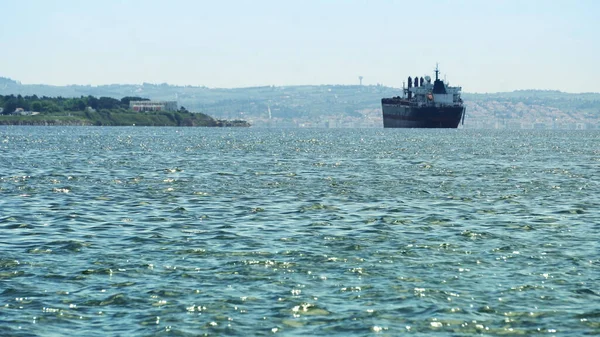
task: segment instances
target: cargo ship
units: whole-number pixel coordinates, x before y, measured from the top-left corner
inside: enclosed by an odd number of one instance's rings
[[[464,125],[465,109],[460,95],[461,87],[452,87],[438,78],[439,72],[438,66],[436,64],[435,73],[435,79],[432,84],[430,76],[412,78],[408,76],[408,86],[403,88],[403,97],[382,98],[383,124],[385,128],[457,128],[461,121]]]

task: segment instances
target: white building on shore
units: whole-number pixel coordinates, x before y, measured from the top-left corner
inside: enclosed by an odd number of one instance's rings
[[[177,111],[177,101],[130,101],[129,106],[131,110],[138,111]]]

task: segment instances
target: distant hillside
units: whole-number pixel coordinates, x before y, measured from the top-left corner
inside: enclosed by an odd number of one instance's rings
[[[600,93],[582,93],[576,94],[545,90],[519,90],[511,92],[484,94],[474,94],[466,93],[462,95],[467,105],[467,109],[472,125],[477,127],[514,128],[540,128],[544,129],[555,128],[580,129],[598,129],[600,120]]]
[[[62,86],[38,85],[24,85],[8,78],[0,78],[0,95],[30,95],[60,97],[74,97],[89,96],[119,98],[129,96],[137,96],[157,100],[174,100],[191,111],[204,113],[217,118],[246,120],[256,127],[286,126],[293,127],[303,126],[316,127],[381,127],[381,98],[401,95],[401,89],[383,86],[312,85],[280,87],[272,86],[228,89],[144,83],[140,85],[122,84],[95,86],[74,85]],[[520,90],[511,92],[483,94],[463,93],[463,98],[467,107],[467,114],[464,127],[491,128],[598,128],[600,117],[600,93],[571,94],[558,91]]]

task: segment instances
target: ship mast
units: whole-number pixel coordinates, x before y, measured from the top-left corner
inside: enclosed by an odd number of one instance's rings
[[[438,81],[438,75],[439,71],[438,67],[438,63],[436,63],[436,65],[435,72],[436,76],[435,80]]]

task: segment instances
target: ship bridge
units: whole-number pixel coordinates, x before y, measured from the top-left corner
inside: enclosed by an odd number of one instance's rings
[[[459,105],[463,102],[460,97],[461,87],[452,87],[438,78],[439,71],[436,65],[435,74],[436,72],[436,77],[434,81],[428,76],[422,77],[415,77],[414,86],[412,86],[412,78],[408,77],[409,88],[404,90],[408,95],[408,99],[418,105],[438,106],[453,105]]]

